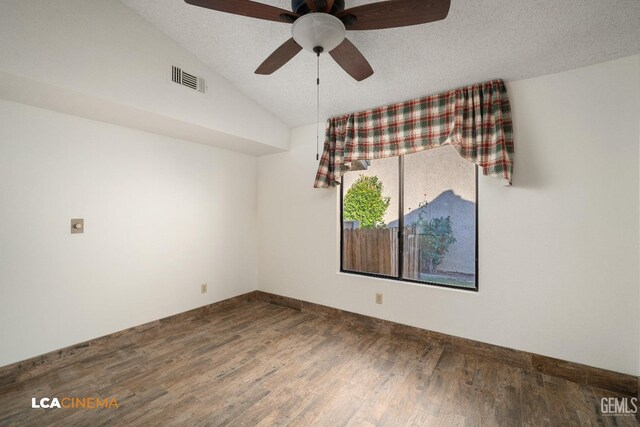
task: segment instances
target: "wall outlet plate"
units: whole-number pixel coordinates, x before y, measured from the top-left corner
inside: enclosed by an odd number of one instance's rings
[[[84,219],[78,218],[74,219],[71,219],[70,230],[72,235],[73,234],[82,234],[84,231]]]
[[[201,284],[201,293],[203,294],[207,293],[207,284]]]
[[[383,294],[381,293],[376,293],[376,298],[375,300],[376,304],[382,304],[383,302]]]

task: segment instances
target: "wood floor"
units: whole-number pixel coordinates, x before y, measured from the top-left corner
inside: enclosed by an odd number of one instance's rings
[[[455,354],[436,345],[376,333],[317,316],[257,301],[207,316],[199,315],[166,322],[109,345],[99,353],[70,366],[49,372],[0,389],[0,425],[133,425],[344,426],[410,426],[414,425],[473,426],[512,426],[637,425],[633,417],[600,416],[600,397],[615,397],[614,393],[462,354]],[[115,397],[120,405],[117,409],[31,409],[31,397]]]

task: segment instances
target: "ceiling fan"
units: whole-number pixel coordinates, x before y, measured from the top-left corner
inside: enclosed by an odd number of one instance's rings
[[[267,20],[292,24],[292,37],[279,47],[256,69],[255,73],[266,75],[271,74],[283,66],[303,49],[316,53],[329,52],[330,56],[352,77],[358,81],[362,81],[373,74],[373,70],[360,51],[345,37],[348,30],[368,30],[392,28],[421,24],[441,20],[447,17],[451,0],[388,0],[345,9],[345,0],[292,0],[292,11],[249,0],[184,0],[189,4],[218,11]]]

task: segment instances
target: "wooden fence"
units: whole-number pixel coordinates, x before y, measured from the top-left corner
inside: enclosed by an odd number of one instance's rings
[[[343,229],[343,269],[347,270],[394,276],[398,276],[398,228],[381,228],[377,229]],[[418,240],[414,227],[406,227],[404,231],[404,260],[403,277],[409,279],[419,279],[419,261]]]

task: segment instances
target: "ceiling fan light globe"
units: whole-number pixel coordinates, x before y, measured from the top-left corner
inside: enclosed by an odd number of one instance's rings
[[[292,38],[304,49],[313,52],[315,47],[322,47],[324,52],[329,52],[339,45],[345,39],[346,31],[344,24],[339,19],[332,15],[325,13],[309,13],[295,20],[292,29]]]

